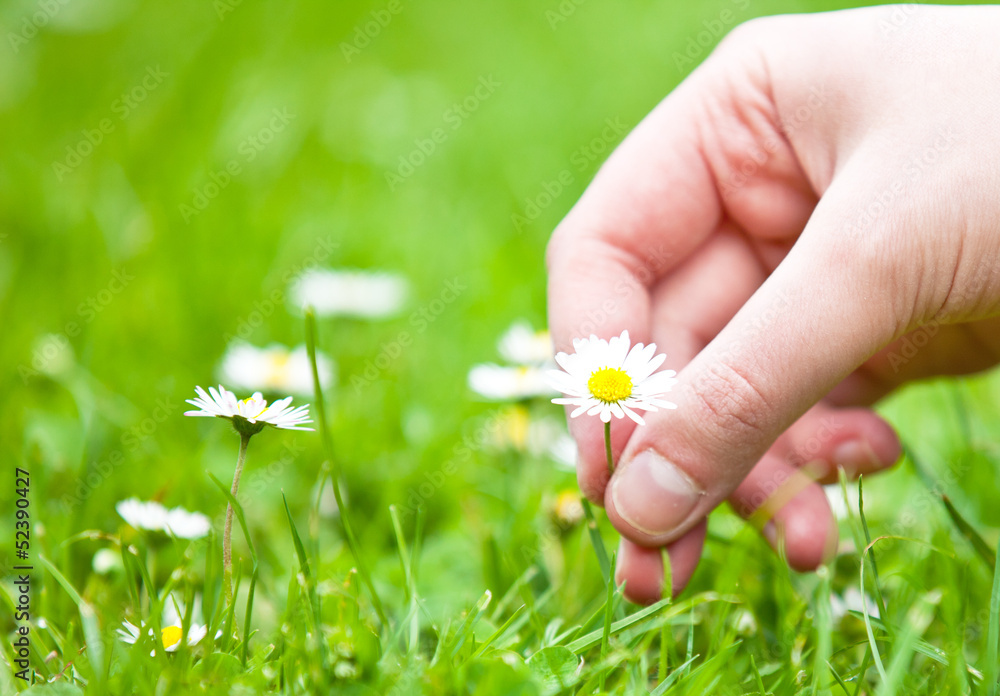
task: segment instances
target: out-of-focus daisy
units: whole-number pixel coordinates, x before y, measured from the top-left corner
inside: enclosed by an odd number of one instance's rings
[[[315,269],[305,272],[294,281],[290,291],[291,301],[296,308],[303,309],[308,306],[312,306],[318,316],[346,316],[370,319],[394,316],[404,307],[409,291],[409,285],[405,278],[395,273],[352,270]]]
[[[183,637],[183,629],[181,623],[162,625],[160,635],[160,642],[166,652],[175,652],[180,645]],[[128,644],[135,644],[140,638],[145,627],[136,626],[125,619],[122,623],[122,628],[117,629],[117,634],[122,641]],[[187,636],[187,646],[194,646],[202,640],[207,633],[207,627],[193,623],[189,628]],[[145,628],[147,635],[153,637],[153,628]],[[150,652],[151,656],[155,655],[155,648]]]
[[[116,506],[117,513],[132,527],[149,531],[163,532],[171,536],[186,539],[197,539],[207,535],[211,526],[210,519],[201,513],[188,511],[181,507],[170,509],[155,501],[142,501],[136,498],[131,498],[119,502]]]
[[[546,380],[544,368],[553,367],[551,340],[547,331],[534,331],[526,321],[517,321],[501,338],[497,347],[503,359],[514,364],[508,366],[489,363],[473,365],[468,374],[468,384],[470,389],[486,399],[498,401],[525,400],[540,397],[550,397],[558,393]]]
[[[575,470],[578,456],[578,450],[576,442],[568,433],[562,432],[550,443],[547,449],[548,456],[556,463],[567,469]]]
[[[653,374],[666,358],[665,354],[655,355],[655,344],[631,346],[628,331],[623,331],[621,335],[608,341],[593,335],[588,339],[574,339],[574,354],[561,352],[556,355],[556,361],[563,370],[550,370],[547,374],[551,385],[567,397],[553,399],[553,403],[576,406],[570,417],[576,417],[582,414],[599,415],[603,422],[609,423],[613,416],[620,419],[627,416],[640,425],[645,422],[634,410],[653,411],[676,408],[675,404],[662,398],[676,381],[675,373],[672,369]]]
[[[221,381],[232,385],[236,388],[248,391],[260,391],[266,393],[282,393],[307,396],[313,394],[313,374],[306,347],[301,345],[293,349],[274,343],[264,348],[259,348],[244,342],[236,342],[229,347],[220,364],[218,370]],[[334,362],[326,355],[317,351],[316,360],[321,386],[325,388],[332,384],[334,375]]]
[[[211,523],[208,517],[200,513],[188,511],[180,506],[168,511],[165,523],[165,531],[174,536],[189,539],[201,538],[207,535],[211,528]]]
[[[115,571],[123,569],[123,564],[121,554],[110,548],[105,547],[98,550],[94,555],[92,559],[92,568],[94,572],[101,575],[105,575]]]
[[[501,356],[507,361],[511,363],[526,365],[543,365],[552,361],[553,351],[552,339],[547,329],[535,331],[528,322],[521,320],[514,323],[499,340],[498,349]]]
[[[513,367],[490,364],[473,365],[468,374],[468,385],[472,390],[485,398],[496,401],[517,400],[550,396],[557,393],[546,380],[544,371],[537,367],[528,365]]]
[[[564,490],[558,494],[552,504],[551,515],[554,522],[564,529],[572,527],[580,523],[584,516],[584,511],[581,499],[579,493],[573,490]]]
[[[500,449],[510,449],[530,454],[534,456],[555,458],[558,463],[565,463],[561,454],[557,457],[557,449],[563,447],[568,439],[573,448],[571,463],[575,463],[575,444],[566,431],[564,425],[554,418],[533,416],[528,408],[522,404],[516,404],[499,410],[490,422],[490,444]]]
[[[839,597],[835,592],[830,594],[831,616],[834,623],[838,623],[851,612],[865,613],[866,606],[870,616],[880,619],[880,612],[877,604],[867,593],[863,594],[857,587],[850,585],[844,591]]]
[[[220,385],[218,391],[212,386],[207,394],[200,386],[195,387],[197,398],[186,401],[200,410],[188,411],[183,415],[189,416],[226,418],[230,420],[238,432],[249,435],[258,434],[266,425],[281,429],[313,431],[303,425],[314,422],[309,418],[308,405],[291,408],[291,396],[276,401],[269,406],[259,391],[246,399],[238,400],[235,395]]]
[[[130,525],[135,528],[150,531],[163,531],[166,522],[167,510],[162,504],[153,501],[147,502],[134,498],[130,498],[117,503],[116,510],[121,517]]]

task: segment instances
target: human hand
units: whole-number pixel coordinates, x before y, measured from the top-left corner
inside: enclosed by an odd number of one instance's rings
[[[800,570],[816,568],[836,548],[837,530],[819,482],[834,481],[838,464],[854,475],[888,467],[899,457],[900,446],[892,428],[866,406],[905,381],[932,375],[982,370],[1000,361],[1000,139],[1000,102],[993,87],[1000,65],[1000,9],[993,7],[884,6],[831,13],[767,18],[741,25],[625,139],[554,233],[548,249],[550,325],[557,350],[572,351],[571,339],[595,333],[607,339],[627,328],[635,341],[655,341],[680,379],[670,396],[679,409],[647,414],[645,427],[616,419],[612,428],[616,471],[608,481],[601,422],[585,416],[569,422],[580,451],[579,482],[586,496],[606,506],[610,520],[623,536],[617,571],[630,599],[649,602],[662,596],[661,546],[670,550],[675,593],[687,583],[700,557],[707,514],[725,499],[744,517],[766,504],[764,534],[773,547],[781,534],[789,564]]]

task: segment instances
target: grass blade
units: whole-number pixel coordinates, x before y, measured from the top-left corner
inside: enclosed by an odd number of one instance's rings
[[[346,540],[361,579],[369,593],[374,608],[383,625],[388,626],[389,622],[354,533],[349,512],[340,487],[340,476],[341,468],[334,454],[333,442],[325,412],[325,406],[316,359],[316,326],[315,313],[310,306],[305,313],[306,335],[307,350],[312,370],[315,397],[316,423],[320,432],[323,445],[327,460],[332,468],[331,482],[339,512],[339,516]]]
[[[859,515],[866,543],[865,552],[871,554],[870,560],[876,601],[880,612],[880,616],[885,623],[888,632],[891,636],[894,632],[890,623],[881,589],[880,579],[874,554],[872,541],[864,511],[863,490],[863,476],[858,476],[858,485],[859,500],[858,504]],[[878,663],[881,667],[881,662],[876,652],[875,656]],[[864,593],[864,583],[859,590]]]
[[[957,510],[947,495],[940,495],[941,499],[952,521],[960,533],[972,546],[981,559],[991,568],[996,565],[996,554],[993,550],[971,524],[968,523]]]
[[[606,600],[603,630],[601,641],[600,658],[603,663],[607,655],[609,644],[611,628],[613,621],[615,603],[616,588],[614,578],[617,560],[616,555],[613,554],[611,558],[608,578],[607,581],[607,596]],[[604,692],[607,670],[602,667],[599,678],[599,691]]]
[[[464,644],[488,606],[492,598],[492,594],[488,589],[476,604],[474,612],[470,612],[457,630],[454,638],[455,642],[450,654],[452,659],[457,656]]]
[[[87,601],[83,599],[73,586],[45,556],[39,555],[38,560],[64,589],[78,609],[85,640],[87,656],[93,670],[95,680],[99,685],[104,683],[104,645],[94,609]]]
[[[661,696],[683,675],[685,670],[690,668],[693,663],[700,655],[694,655],[680,665],[650,693],[650,696]]]
[[[596,555],[601,572],[604,578],[608,578],[610,570],[610,562],[608,554],[599,530],[597,522],[591,504],[586,498],[582,498],[581,501],[584,512],[588,534]]]
[[[986,653],[985,658],[986,663],[983,670],[988,696],[996,696],[997,692],[998,668],[998,658],[1000,658],[1000,544],[998,544],[990,602],[990,620],[987,637]]]
[[[496,630],[478,649],[472,656],[474,658],[483,655],[509,628],[522,613],[526,609],[526,605],[521,605],[510,617],[507,621]]]
[[[672,616],[676,616],[688,611],[701,604],[718,601],[733,601],[714,593],[703,593],[681,603],[674,603],[668,599],[661,600],[623,619],[614,622],[611,626],[610,635],[615,635],[662,613]],[[575,653],[579,654],[599,644],[602,638],[604,628],[593,631],[569,643],[566,647]]]

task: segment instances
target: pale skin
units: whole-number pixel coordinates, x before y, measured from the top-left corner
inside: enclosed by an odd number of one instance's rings
[[[647,414],[645,427],[620,419],[611,424],[616,471],[609,480],[601,422],[585,416],[569,421],[579,448],[579,486],[590,499],[603,505],[622,537],[617,576],[631,599],[645,603],[659,599],[664,589],[660,548],[670,551],[674,593],[687,584],[702,552],[706,514],[727,499],[738,513],[771,522],[762,531],[773,547],[782,539],[789,563],[798,570],[815,569],[836,549],[837,530],[820,483],[836,481],[838,464],[852,476],[890,467],[900,456],[900,444],[892,428],[868,407],[902,383],[928,376],[980,371],[1000,362],[1000,94],[995,87],[1000,68],[1000,7],[886,6],[830,13],[763,18],[740,26],[625,139],[554,233],[548,249],[550,324],[557,350],[572,351],[572,338],[594,333],[606,339],[628,329],[634,341],[656,342],[680,377],[671,397],[678,409]]]

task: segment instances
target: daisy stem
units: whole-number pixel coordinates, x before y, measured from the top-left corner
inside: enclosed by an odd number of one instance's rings
[[[604,424],[605,447],[609,474],[614,473],[614,464],[612,455],[611,440],[611,426],[610,421]]]
[[[231,534],[234,511],[232,505],[228,504],[227,509],[223,540],[223,559],[224,577],[223,581],[225,590],[227,603],[231,603],[233,599],[232,576],[232,561]],[[245,462],[250,435],[242,434],[239,453],[230,494],[235,498],[237,494],[241,475]]]

